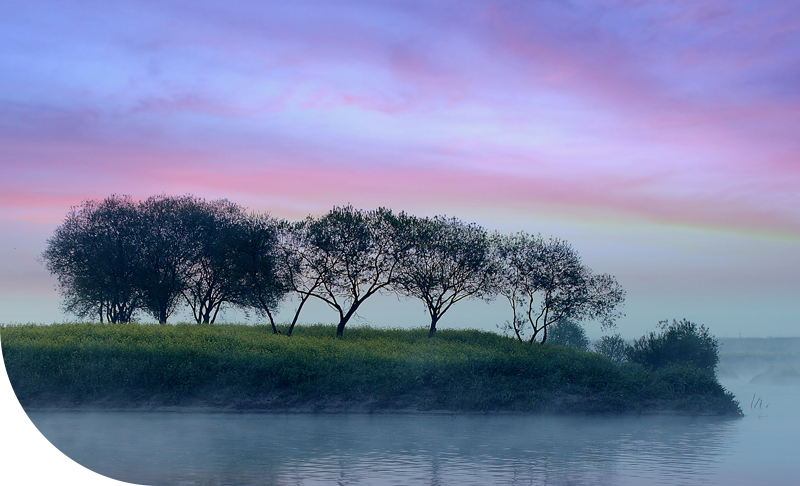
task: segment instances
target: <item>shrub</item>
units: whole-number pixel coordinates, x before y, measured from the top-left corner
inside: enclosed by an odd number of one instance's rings
[[[635,341],[632,347],[628,348],[626,355],[629,361],[640,364],[652,370],[656,370],[671,365],[688,365],[701,369],[709,371],[713,373],[719,361],[718,348],[718,343],[705,326],[696,324],[684,319],[677,321],[673,320],[672,325],[665,321],[661,321],[658,326],[663,330],[658,334],[651,332]]]
[[[628,348],[630,347],[621,336],[620,334],[616,334],[609,336],[604,336],[594,344],[595,353],[596,352],[608,358],[616,364],[621,364],[627,361],[626,353]]]
[[[572,347],[584,351],[588,351],[590,343],[585,331],[582,326],[574,321],[567,319],[562,319],[557,322],[548,328],[548,337],[547,342],[552,344]]]

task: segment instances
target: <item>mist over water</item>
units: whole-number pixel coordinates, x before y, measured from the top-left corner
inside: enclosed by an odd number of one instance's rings
[[[491,484],[557,485],[593,484],[606,485],[668,484],[673,485],[796,485],[800,476],[800,406],[800,385],[790,381],[781,384],[755,379],[766,372],[800,366],[796,361],[796,340],[764,340],[758,343],[725,341],[721,358],[721,382],[739,398],[745,417],[741,419],[677,416],[543,416],[525,415],[263,414],[30,411],[29,416],[46,438],[74,461],[105,476],[137,484],[189,486],[358,484],[393,485],[413,484],[434,485]]]
[[[723,456],[728,454],[738,421],[681,417],[616,417],[596,418],[508,416],[300,415],[141,413],[109,412],[87,413],[31,413],[34,422],[54,444],[80,464],[109,477],[144,484],[494,484],[635,484],[646,478],[653,484],[709,483],[718,475]]]
[[[159,485],[199,485],[432,484],[521,484],[544,485],[595,484],[617,485],[638,484],[793,484],[800,474],[796,453],[800,448],[799,387],[760,386],[741,381],[729,385],[743,403],[745,419],[722,419],[710,417],[642,416],[549,417],[516,415],[357,415],[166,413],[128,412],[30,412],[31,420],[54,445],[78,463],[105,476],[133,483]],[[761,409],[749,409],[752,394],[762,398]]]

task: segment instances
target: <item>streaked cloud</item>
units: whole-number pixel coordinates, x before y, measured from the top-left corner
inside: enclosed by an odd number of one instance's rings
[[[553,218],[585,228],[599,222],[613,227],[690,228],[700,236],[714,232],[800,242],[800,45],[800,7],[790,1],[608,2],[364,1],[266,2],[29,2],[4,4],[0,27],[0,219],[9,229],[13,222],[58,224],[69,206],[117,192],[142,197],[158,193],[193,193],[207,198],[224,197],[282,216],[298,217],[349,202],[366,207],[384,205],[423,214],[448,213],[490,222],[512,213],[528,231]]]

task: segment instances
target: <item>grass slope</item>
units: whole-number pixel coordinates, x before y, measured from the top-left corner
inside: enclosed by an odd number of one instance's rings
[[[268,327],[240,325],[164,325],[79,323],[75,324],[7,326],[0,328],[5,365],[15,393],[24,407],[95,406],[144,408],[166,406],[205,406],[228,410],[323,411],[504,411],[570,413],[675,411],[721,415],[741,415],[737,402],[712,375],[690,367],[674,367],[651,373],[636,365],[618,366],[600,355],[548,344],[529,346],[496,334],[472,330],[460,331],[443,330],[428,339],[426,329],[408,330],[349,329],[343,338],[335,338],[333,326],[308,326],[296,329],[294,336],[273,335]]]

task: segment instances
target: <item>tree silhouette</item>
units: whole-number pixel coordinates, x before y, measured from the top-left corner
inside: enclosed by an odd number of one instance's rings
[[[195,242],[194,259],[187,283],[183,293],[197,323],[213,324],[224,304],[235,305],[240,298],[242,276],[236,264],[236,242],[243,238],[239,233],[243,231],[242,221],[246,217],[243,208],[224,199],[210,202],[198,200],[189,217],[197,226],[197,241]]]
[[[342,207],[335,207],[327,214],[319,218],[308,218],[298,229],[297,235],[301,240],[300,250],[303,270],[308,272],[307,282],[320,282],[314,290],[307,289],[308,295],[321,299],[338,313],[337,336],[342,336],[345,326],[363,302],[376,293],[387,288],[393,281],[402,252],[395,235],[396,218],[389,209],[381,208],[371,211],[358,210],[349,205]]]
[[[594,275],[589,268],[583,265],[577,252],[565,241],[552,238],[546,241],[539,235],[533,236],[523,232],[508,236],[498,235],[493,236],[496,255],[501,269],[495,282],[496,291],[506,297],[512,309],[512,320],[509,326],[518,340],[533,343],[539,338],[543,344],[547,339],[548,327],[562,319],[598,319],[603,327],[612,327],[621,313],[616,309],[624,303],[625,292],[613,277],[606,274]]]
[[[129,196],[113,195],[101,201],[85,201],[81,206],[71,208],[64,222],[47,241],[47,246],[41,257],[47,269],[57,277],[60,291],[64,299],[64,309],[82,318],[93,315],[113,323],[130,321],[136,311],[142,307],[141,293],[137,286],[137,273],[141,267],[140,250],[136,229],[139,223],[139,217],[135,204]]]
[[[240,287],[237,293],[236,304],[245,309],[254,307],[259,313],[267,316],[275,334],[279,333],[273,315],[281,301],[291,288],[291,275],[284,266],[279,241],[279,227],[283,224],[265,214],[251,214],[240,220],[241,230],[234,232],[232,246],[234,250],[234,265]]]
[[[402,294],[419,298],[424,302],[430,317],[429,337],[434,335],[438,321],[455,303],[470,297],[487,297],[491,295],[490,283],[496,267],[490,256],[490,243],[486,231],[476,224],[463,222],[457,219],[438,216],[431,218],[420,218],[402,215],[398,226],[401,239],[407,243],[393,287]]]
[[[163,195],[151,197],[139,204],[138,209],[140,215],[137,238],[141,246],[141,263],[137,276],[137,286],[141,289],[144,309],[161,323],[165,323],[181,301],[192,273],[199,249],[197,243],[200,237],[200,220],[203,202],[192,196],[173,197]]]

